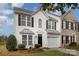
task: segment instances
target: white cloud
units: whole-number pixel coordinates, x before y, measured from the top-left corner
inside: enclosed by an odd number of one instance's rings
[[[11,18],[8,18],[7,22],[7,26],[12,25],[13,25],[13,20],[15,19]]]
[[[9,15],[13,13],[14,12],[10,9],[8,9],[8,5],[9,7],[8,3],[0,3],[0,14],[5,15]]]
[[[5,9],[1,11],[0,10],[0,14],[6,15],[10,15],[13,14],[13,10],[9,9]]]
[[[24,3],[13,3],[12,6],[15,7],[23,7]]]
[[[6,27],[8,17],[6,16],[0,16],[0,31],[3,31]]]

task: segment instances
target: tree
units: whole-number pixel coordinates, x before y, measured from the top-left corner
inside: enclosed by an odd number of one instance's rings
[[[78,8],[79,10],[79,6],[78,3],[41,3],[41,9],[45,11],[45,10],[52,11],[50,10],[55,11],[56,10],[61,11],[62,15],[63,14],[66,12],[64,8],[67,7],[69,10],[69,8],[72,9],[77,9]]]

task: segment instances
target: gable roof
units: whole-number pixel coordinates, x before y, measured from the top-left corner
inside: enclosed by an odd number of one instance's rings
[[[74,18],[75,22],[78,22],[76,18],[70,9],[69,11],[62,15],[62,20],[66,20],[63,18],[68,15],[70,12],[71,14]]]
[[[53,16],[59,17],[59,16],[52,14],[50,14],[50,15],[45,12],[46,11],[41,10],[41,8],[40,8],[36,11],[35,12],[33,11],[28,10],[16,7],[13,8],[14,12],[15,13],[19,13],[31,15],[31,16],[34,15],[40,11],[48,18],[53,20],[56,21],[57,21]]]
[[[21,13],[31,15],[35,12],[28,10],[16,7],[13,8],[15,14],[16,13]]]

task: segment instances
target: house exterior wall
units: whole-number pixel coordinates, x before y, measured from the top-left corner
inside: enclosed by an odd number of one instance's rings
[[[14,21],[15,35],[17,40],[17,44],[22,44],[22,34],[19,33],[25,28],[29,29],[30,30],[34,33],[33,38],[33,48],[35,44],[38,44],[38,34],[42,34],[42,47],[48,47],[48,40],[47,36],[48,36],[46,29],[46,20],[48,20],[48,17],[45,16],[42,11],[40,11],[38,12],[32,16],[30,17],[34,17],[34,27],[20,26],[18,26],[18,14],[15,13],[14,16],[15,20]],[[56,27],[57,31],[61,32],[61,18],[59,17],[53,16],[57,21],[58,19],[57,25],[56,23]],[[58,43],[57,46],[58,47],[62,46],[61,45],[61,37],[62,36],[53,34],[52,36],[57,36],[58,37],[58,41],[55,43]],[[42,28],[38,28],[38,20],[41,19],[42,19]],[[25,46],[28,47],[30,46]],[[27,16],[27,15],[26,14],[26,16]],[[52,42],[52,44],[53,44],[53,43]]]
[[[42,38],[43,39],[42,43],[43,43],[43,47],[46,47],[47,46],[47,36],[46,35],[47,33],[46,32],[45,29],[46,29],[46,20],[47,18],[41,12],[38,12],[36,15],[33,15],[34,18],[34,27],[27,27],[27,26],[18,26],[18,14],[17,13],[15,17],[16,19],[15,19],[15,23],[16,25],[15,25],[15,35],[18,41],[17,42],[18,42],[18,44],[21,44],[22,43],[22,35],[20,33],[24,28],[27,28],[30,29],[32,32],[34,32],[34,34],[33,37],[36,37],[36,38],[33,39],[35,41],[34,44],[37,44],[38,43],[38,38],[37,37],[38,37],[38,34],[42,34],[43,37]],[[38,20],[40,18],[42,19],[42,28],[38,28]],[[35,40],[34,39],[35,39]]]

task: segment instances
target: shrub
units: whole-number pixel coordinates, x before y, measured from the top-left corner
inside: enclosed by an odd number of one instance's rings
[[[20,50],[24,50],[25,49],[25,45],[23,44],[19,44],[18,47]]]
[[[79,51],[79,46],[78,44],[76,49]]]
[[[77,47],[76,42],[71,42],[73,43],[70,43],[68,48],[71,49],[76,49]]]
[[[16,50],[17,42],[17,41],[14,35],[10,35],[7,40],[6,43],[6,48],[9,50],[7,51],[12,51]]]
[[[76,46],[76,42],[73,42],[68,45],[70,46]]]
[[[39,48],[40,46],[40,44],[35,44],[35,48]]]

